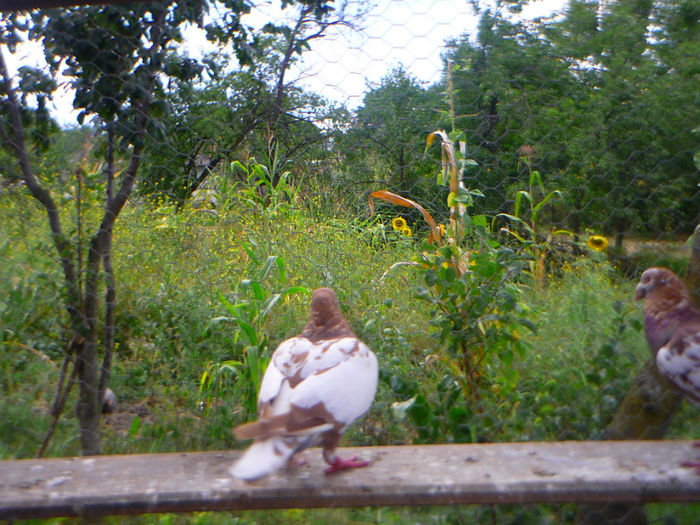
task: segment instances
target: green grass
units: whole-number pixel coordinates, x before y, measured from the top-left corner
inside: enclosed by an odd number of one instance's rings
[[[436,352],[426,304],[415,296],[416,286],[424,284],[418,268],[392,264],[410,260],[419,248],[417,241],[395,237],[378,222],[336,216],[329,218],[307,210],[286,208],[276,215],[241,207],[220,218],[201,210],[187,209],[176,215],[170,207],[130,204],[118,220],[114,241],[117,284],[117,346],[111,383],[119,398],[119,412],[103,420],[103,450],[110,454],[239,448],[231,433],[232,426],[248,418],[239,397],[242,387],[233,375],[222,374],[207,412],[201,409],[200,379],[208,365],[242,357],[233,324],[210,322],[227,314],[218,294],[231,299],[241,290],[241,280],[254,277],[267,257],[274,254],[285,262],[286,280],[273,272],[264,285],[270,293],[290,286],[335,287],[343,309],[357,334],[372,346],[380,359],[380,386],[374,406],[361,425],[350,428],[344,444],[402,444],[417,441],[418,434],[412,419],[400,419],[391,408],[421,391],[436,398],[449,377],[444,366],[429,357]],[[606,262],[582,257],[573,261],[539,293],[526,288],[524,297],[538,332],[521,336],[531,347],[524,359],[513,361],[521,377],[517,388],[501,398],[498,388],[487,394],[468,422],[475,440],[494,441],[588,439],[599,437],[647,354],[640,323],[640,306],[631,300],[634,283],[621,277]],[[0,458],[33,457],[50,423],[49,411],[63,351],[66,317],[61,304],[60,271],[45,229],[45,218],[26,195],[0,195]],[[264,523],[273,519],[287,523],[558,523],[572,521],[576,507],[571,506],[332,509],[130,517],[132,523]],[[302,328],[308,318],[308,297],[296,295],[279,302],[259,328],[273,347]],[[47,452],[48,457],[79,454],[78,426],[74,416],[74,392]],[[697,413],[685,405],[668,432],[668,437],[687,438],[700,436]],[[685,522],[698,506],[651,505],[650,516]]]

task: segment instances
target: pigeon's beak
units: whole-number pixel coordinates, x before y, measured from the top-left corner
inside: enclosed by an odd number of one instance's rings
[[[639,300],[645,297],[646,295],[647,289],[645,286],[640,283],[641,284],[638,284],[635,290],[635,294],[634,298],[635,300]]]

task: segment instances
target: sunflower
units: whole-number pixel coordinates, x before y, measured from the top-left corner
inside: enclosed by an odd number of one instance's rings
[[[607,248],[609,243],[606,237],[598,235],[594,235],[589,237],[586,243],[589,248],[596,251],[603,251]]]
[[[401,231],[408,226],[404,218],[400,217],[395,217],[392,221],[392,228],[397,231]]]
[[[410,227],[406,226],[401,229],[401,233],[405,236],[409,237],[412,235],[412,231]]]

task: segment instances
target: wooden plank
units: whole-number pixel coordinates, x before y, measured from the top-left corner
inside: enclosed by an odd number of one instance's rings
[[[680,467],[683,461],[699,459],[700,450],[688,441],[585,442],[513,443],[349,448],[341,451],[343,455],[356,454],[373,462],[369,467],[324,476],[319,449],[307,451],[308,462],[250,484],[230,477],[228,470],[240,451],[182,453],[0,461],[0,519],[16,519],[76,516],[90,517],[117,514],[310,507],[393,505],[531,503],[552,502],[700,502],[700,477],[691,469]]]

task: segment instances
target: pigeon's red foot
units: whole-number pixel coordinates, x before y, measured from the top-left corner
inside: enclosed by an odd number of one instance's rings
[[[323,472],[327,475],[342,470],[353,468],[365,467],[365,466],[369,465],[369,461],[358,461],[357,456],[353,456],[347,459],[343,459],[336,456],[336,457],[332,463],[329,462],[330,467]]]

